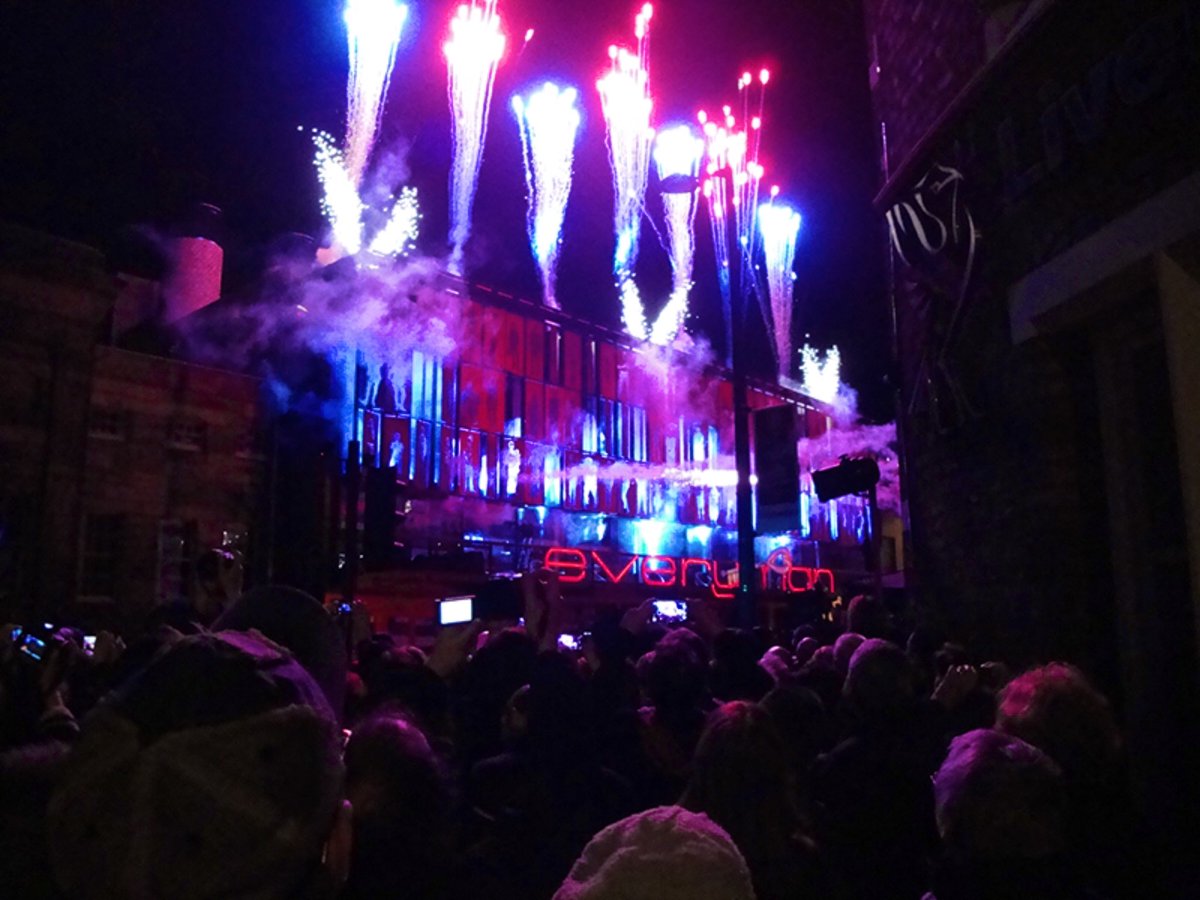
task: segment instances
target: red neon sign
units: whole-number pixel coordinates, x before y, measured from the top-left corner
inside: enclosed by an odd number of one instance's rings
[[[734,564],[724,572],[715,560],[698,558],[677,559],[659,555],[632,555],[621,568],[614,567],[596,550],[587,552],[573,547],[552,547],[547,550],[543,562],[544,568],[557,572],[562,583],[581,583],[590,576],[612,584],[635,583],[657,588],[707,587],[715,598],[732,599],[739,582],[738,566]],[[769,586],[771,575],[777,576],[781,590],[787,593],[799,593],[809,590],[821,580],[825,581],[832,592],[835,588],[834,574],[830,569],[795,566],[788,548],[778,548],[771,553],[766,562],[758,567],[763,587]]]

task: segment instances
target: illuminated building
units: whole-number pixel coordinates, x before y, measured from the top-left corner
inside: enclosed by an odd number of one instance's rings
[[[342,412],[344,442],[359,441],[366,488],[363,513],[367,568],[381,571],[359,579],[359,592],[382,603],[390,593],[402,593],[422,609],[438,595],[437,558],[445,557],[450,568],[472,567],[475,574],[522,571],[542,564],[559,570],[563,582],[605,593],[610,586],[623,588],[621,596],[725,596],[736,581],[736,517],[732,393],[728,372],[547,308],[446,277],[436,288],[456,325],[452,350],[437,356],[415,346],[384,363],[361,352],[342,375],[354,390],[353,409]],[[861,582],[866,571],[863,549],[870,524],[865,502],[853,497],[821,505],[802,476],[795,497],[792,531],[758,535],[761,583],[771,592],[807,591],[818,576],[836,588]],[[831,427],[826,408],[795,392],[761,382],[750,389],[751,409],[787,404],[796,408],[797,437],[820,438]],[[423,574],[416,585],[400,574],[416,566]],[[380,528],[386,528],[392,546],[378,550]],[[835,457],[811,460],[818,465],[836,461]]]

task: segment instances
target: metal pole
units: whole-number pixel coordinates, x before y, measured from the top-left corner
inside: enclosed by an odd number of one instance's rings
[[[878,511],[877,492],[877,486],[873,484],[869,490],[870,558],[870,563],[873,574],[874,595],[877,601],[882,601],[883,597],[882,582],[882,536],[880,532],[880,519]]]
[[[742,248],[735,234],[733,251],[730,257],[730,277],[732,296],[732,354],[735,450],[739,580],[734,603],[734,622],[738,627],[749,628],[757,624],[757,573],[754,548],[753,489],[751,484],[750,429],[746,370],[746,312],[749,291],[744,279]],[[732,172],[726,169],[724,176],[729,179],[731,197],[734,190]]]
[[[355,596],[359,554],[358,530],[359,522],[358,512],[361,475],[360,446],[358,440],[350,440],[348,444],[346,467],[346,513],[345,517],[343,590],[345,602],[353,602]]]

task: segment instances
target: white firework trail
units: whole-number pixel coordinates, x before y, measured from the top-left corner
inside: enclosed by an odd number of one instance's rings
[[[781,378],[790,375],[791,357],[791,332],[795,275],[793,271],[798,233],[801,225],[801,215],[788,206],[771,202],[758,206],[758,224],[761,235],[770,314],[769,323],[772,332],[778,372]]]
[[[801,358],[802,392],[813,399],[832,405],[836,402],[842,389],[840,374],[840,352],[837,346],[831,347],[822,361],[819,350],[805,343],[800,352]]]
[[[622,313],[626,328],[633,337],[643,341],[649,335],[640,293],[633,281],[640,237],[641,218],[648,179],[653,133],[650,123],[652,104],[649,88],[649,23],[654,9],[647,3],[638,14],[635,22],[636,52],[614,46],[609,49],[611,68],[597,83],[607,130],[609,158],[613,176],[615,249],[614,272],[622,302]]]
[[[449,264],[451,271],[461,274],[464,247],[469,236],[471,212],[478,182],[492,92],[497,68],[505,47],[495,0],[474,1],[460,6],[451,22],[451,36],[444,46],[449,76],[448,89],[452,120],[453,154],[450,188],[450,241],[452,246]]]
[[[419,222],[421,217],[416,187],[405,186],[395,200],[387,222],[375,235],[369,245],[369,252],[375,255],[393,257],[405,254],[412,250],[419,234]]]
[[[347,117],[345,143],[345,168],[356,189],[360,186],[375,140],[400,38],[408,13],[408,7],[393,0],[347,0],[343,16],[347,29],[349,57],[349,75],[347,85]]]
[[[577,106],[578,92],[575,88],[562,89],[548,82],[527,98],[514,95],[512,103],[520,125],[528,200],[527,229],[533,254],[538,264],[543,286],[544,303],[553,308],[560,308],[554,290],[565,210],[571,190],[575,144],[581,120]]]
[[[350,255],[358,253],[362,243],[362,216],[364,207],[355,184],[348,170],[342,153],[331,136],[327,132],[313,130],[312,137],[315,147],[314,163],[322,189],[321,206],[331,226],[335,246]]]

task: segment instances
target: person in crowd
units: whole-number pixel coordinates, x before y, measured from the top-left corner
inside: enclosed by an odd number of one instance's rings
[[[47,849],[49,837],[47,830],[46,811],[54,785],[70,750],[69,743],[51,739],[39,739],[0,753],[0,885],[5,895],[30,900],[57,898],[61,896],[52,876]]]
[[[863,635],[853,632],[848,632],[838,637],[833,646],[834,661],[840,676],[844,679],[849,669],[850,661],[854,653],[865,640]]]
[[[922,725],[910,662],[900,647],[882,639],[867,639],[853,654],[843,689],[843,704],[850,723],[850,735],[814,764],[812,775],[814,812],[819,838],[855,898],[919,898],[926,884],[926,860],[936,843],[930,778],[941,758],[941,749]]]
[[[195,577],[190,612],[195,621],[203,625],[211,625],[221,614],[235,603],[242,593],[244,576],[244,568],[240,554],[223,548],[211,548],[197,558],[194,569]]]
[[[927,900],[1026,900],[1082,898],[1086,895],[1074,879],[1072,871],[1064,860],[1066,797],[1060,769],[1045,753],[1016,737],[990,729],[976,729],[956,737],[933,780],[937,828],[942,842],[942,854],[934,873],[934,891],[926,895]]]
[[[1062,769],[1068,798],[1067,825],[1068,850],[1090,886],[1109,896],[1133,896],[1146,888],[1146,880],[1139,874],[1148,868],[1132,857],[1138,840],[1135,831],[1136,818],[1127,790],[1128,780],[1123,770],[1122,740],[1109,702],[1075,666],[1057,662],[1029,670],[1011,680],[999,694],[995,729],[1022,739],[1047,753]]]
[[[256,633],[221,632],[179,638],[91,713],[64,768],[48,807],[50,859],[57,884],[70,897],[333,897],[349,872],[351,812],[342,795],[341,740],[336,717],[321,687],[287,650]]]
[[[738,629],[725,629],[717,634],[713,642],[710,681],[714,697],[722,701],[740,700],[759,701],[774,686],[770,675],[758,664],[762,654],[758,640],[752,632]]]
[[[649,703],[639,710],[642,752],[647,764],[646,778],[638,787],[643,801],[653,805],[671,802],[677,798],[686,783],[694,750],[704,726],[709,704],[705,657],[698,655],[690,640],[675,639],[663,642],[654,650],[644,655],[638,662],[638,673]]]
[[[299,589],[283,586],[274,585],[255,588],[245,593],[212,624],[213,631],[247,631],[253,629],[288,650],[321,688],[337,720],[343,720],[347,670],[349,663],[345,636],[318,600]]]
[[[554,900],[754,900],[755,896],[749,870],[732,838],[708,816],[676,806],[656,807],[621,820],[602,830],[589,842],[554,896]]]
[[[459,756],[465,770],[478,761],[502,752],[501,720],[506,704],[516,690],[530,681],[538,652],[537,644],[528,634],[514,627],[504,629],[491,635],[487,643],[469,658],[456,685],[456,708]]]
[[[759,705],[743,701],[726,703],[712,713],[696,750],[691,777],[679,803],[684,808],[707,815],[728,833],[748,863],[757,900],[773,900],[806,896],[828,896],[828,889],[814,843],[803,834],[798,806],[797,780],[787,748],[769,713]]]
[[[521,704],[525,709],[524,736],[507,752],[478,763],[471,771],[467,795],[473,810],[486,821],[483,838],[471,849],[471,861],[492,897],[549,898],[589,839],[599,830],[635,809],[633,790],[625,780],[599,764],[595,739],[595,723],[583,678],[570,659],[551,650],[538,656]]]
[[[802,793],[801,808],[808,809],[808,772],[818,755],[831,749],[834,735],[832,724],[819,697],[814,691],[789,682],[778,685],[762,701],[763,708],[769,712],[790,757],[793,771],[800,776],[798,786]]]
[[[353,809],[353,840],[349,878],[343,896],[347,898],[399,897],[435,900],[463,896],[455,870],[452,824],[453,799],[446,770],[420,728],[399,716],[378,714],[357,725],[345,747],[346,795]]]

